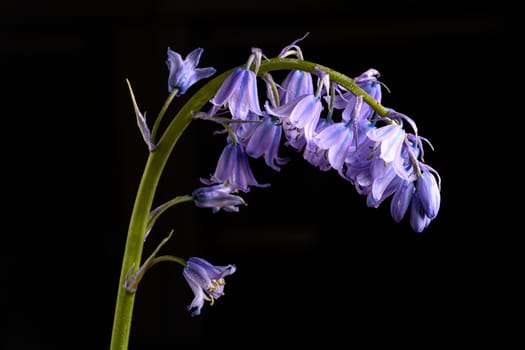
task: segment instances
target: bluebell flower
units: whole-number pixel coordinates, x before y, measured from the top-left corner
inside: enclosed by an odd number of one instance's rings
[[[388,196],[392,195],[397,187],[396,179],[397,181],[399,179],[394,170],[391,163],[385,163],[383,160],[375,158],[371,163],[370,169],[372,177],[372,185],[367,196],[367,205],[371,207],[378,207]]]
[[[419,233],[423,231],[430,224],[431,220],[425,213],[424,209],[423,209],[421,204],[420,199],[417,195],[414,195],[411,200],[409,221],[411,226],[413,230]]]
[[[356,78],[355,79],[356,84],[371,96],[375,100],[379,103],[381,103],[382,94],[380,81],[376,80],[380,73],[374,69],[369,69]],[[348,121],[354,112],[357,96],[338,85],[338,91],[344,91],[334,97],[334,108],[339,109],[343,109],[342,116],[343,121]],[[361,108],[361,113],[365,118],[369,118],[374,112],[371,106],[365,103]]]
[[[193,308],[192,316],[200,315],[203,306],[205,301],[209,301],[212,306],[214,301],[224,295],[225,277],[232,274],[236,271],[236,266],[231,264],[226,266],[214,266],[204,259],[196,257],[192,257],[187,260],[186,265],[183,270],[183,275],[192,290],[194,294],[194,298],[188,308],[190,312]]]
[[[440,192],[440,186],[431,172],[432,170],[438,177],[437,173],[432,168],[425,164],[420,164],[421,171],[421,175],[418,177],[416,187],[417,193],[423,210],[425,214],[428,218],[433,219],[437,216],[440,206],[441,199]]]
[[[376,142],[366,138],[353,153],[352,151],[347,155],[342,172],[339,172],[341,176],[353,184],[359,194],[366,195],[371,191],[371,187],[373,183],[373,179],[371,169],[371,162],[377,158],[373,152]]]
[[[169,71],[168,86],[168,90],[170,93],[175,89],[179,89],[175,96],[182,96],[187,90],[190,87],[198,81],[202,79],[207,78],[215,74],[216,70],[212,67],[202,68],[196,68],[198,64],[203,51],[203,48],[198,48],[189,53],[183,61],[180,54],[168,48],[167,53],[168,57],[166,61]]]
[[[315,137],[312,142],[307,143],[305,148],[303,152],[303,158],[308,162],[313,165],[317,167],[322,171],[327,171],[333,168],[331,165],[328,158],[328,149],[322,149],[319,145],[318,141]],[[333,125],[333,119],[320,118],[317,128],[316,133],[318,133]]]
[[[400,222],[405,215],[411,203],[411,200],[415,189],[413,181],[400,181],[396,190],[391,200],[390,207],[391,216],[395,222]]]
[[[406,180],[398,181],[391,203],[390,209],[392,218],[397,222],[401,221],[409,210],[409,217],[410,224],[414,231],[418,232],[422,232],[438,214],[441,199],[439,174],[429,166],[419,162],[418,167],[422,172],[417,176],[414,174],[410,179]]]
[[[377,70],[372,68],[373,69],[369,69],[356,78],[355,79],[356,84],[365,91],[375,100],[381,104],[382,95],[381,84],[378,80],[380,74]]]
[[[334,123],[319,131],[315,137],[316,143],[320,149],[327,150],[328,160],[332,168],[341,173],[345,161],[349,153],[355,151],[358,145],[357,141],[358,133],[358,125],[364,117],[361,112],[362,111],[363,101],[361,97],[356,99],[352,116],[345,121]],[[368,125],[368,120],[364,122]]]
[[[321,112],[323,109],[322,103],[320,97],[313,94],[308,94],[299,97],[283,105],[275,107],[267,107],[267,111],[271,114],[279,117],[290,122],[294,127],[300,130],[304,130],[304,136],[307,142],[312,141],[320,118]]]
[[[287,75],[280,86],[279,95],[280,105],[284,105],[302,96],[314,94],[312,75],[308,72],[296,70],[292,70]],[[285,144],[292,147],[297,150],[301,150],[306,144],[306,139],[304,133],[304,129],[297,127],[294,123],[290,121],[290,115],[284,115],[286,116],[281,116],[283,129],[286,140],[287,140]],[[271,107],[277,107],[275,104]]]
[[[422,232],[438,214],[440,203],[440,186],[431,172],[432,170],[439,179],[439,175],[430,167],[424,164],[420,164],[420,168],[422,169],[422,174],[417,178],[417,182],[415,186],[416,190],[414,191],[410,206],[410,215],[409,219],[412,229],[417,232]]]
[[[257,158],[264,155],[265,162],[268,166],[277,171],[280,171],[279,165],[283,165],[287,163],[289,159],[279,157],[278,154],[282,132],[279,118],[267,116],[265,116],[259,124],[253,126],[253,128],[249,134],[246,145],[246,153],[253,158]]]
[[[194,192],[193,190],[192,196],[197,207],[206,208],[212,208],[214,213],[222,209],[228,212],[238,212],[239,210],[238,205],[246,205],[245,201],[239,196],[232,194],[233,190],[231,186],[223,184],[219,184],[214,186],[197,188]]]
[[[251,111],[257,115],[262,115],[259,102],[256,77],[254,72],[244,67],[239,67],[232,72],[225,80],[214,97],[210,101],[214,106],[212,112],[223,106],[227,106],[231,113],[233,119],[242,120],[247,120],[248,113]]]
[[[367,133],[368,138],[378,143],[376,147],[379,149],[379,157],[386,163],[393,163],[392,165],[397,174],[403,178],[407,178],[408,176],[405,165],[406,156],[402,153],[406,137],[406,133],[401,124],[394,123],[385,125],[378,128],[371,128]]]
[[[311,73],[303,71],[297,70],[291,70],[280,85],[279,96],[281,104],[285,104],[297,98],[297,97],[314,93],[313,81]]]
[[[202,182],[208,185],[222,183],[226,183],[234,190],[240,190],[244,192],[249,192],[251,186],[264,187],[268,187],[270,184],[259,184],[255,178],[249,164],[248,156],[242,144],[237,142],[233,142],[228,138],[229,142],[225,147],[219,158],[215,172],[210,179],[201,179]]]

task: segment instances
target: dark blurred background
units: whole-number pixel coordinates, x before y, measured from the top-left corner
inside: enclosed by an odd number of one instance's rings
[[[504,21],[502,9],[477,3],[345,1],[338,3],[310,1],[144,1],[36,2],[7,0],[0,5],[0,50],[3,72],[2,107],[6,145],[5,173],[14,177],[5,190],[16,195],[6,205],[11,208],[5,222],[13,223],[2,246],[6,276],[3,280],[3,349],[108,349],[118,281],[129,217],[148,152],[138,131],[125,79],[130,78],[139,104],[152,122],[167,95],[166,48],[170,47],[184,56],[196,47],[205,48],[200,67],[213,66],[220,72],[245,62],[254,46],[271,58],[285,46],[309,32],[300,45],[306,58],[354,77],[369,68],[376,68],[392,93],[385,93],[383,103],[415,119],[421,134],[433,142],[435,152],[427,148],[426,159],[443,177],[441,213],[421,235],[413,232],[406,220],[396,225],[390,217],[389,202],[376,209],[366,207],[366,200],[334,172],[321,173],[288,149],[280,151],[293,159],[278,173],[268,169],[261,159],[251,161],[258,181],[272,183],[269,189],[254,188],[244,196],[249,205],[236,214],[198,209],[187,203],[163,215],[145,246],[145,257],[172,228],[176,234],[162,252],[183,257],[201,256],[218,265],[237,264],[238,271],[227,279],[226,295],[211,306],[205,305],[201,316],[192,318],[186,308],[194,297],[176,264],[161,263],[148,272],[137,294],[130,349],[165,349],[181,344],[237,345],[268,344],[356,344],[383,341],[430,344],[467,341],[474,333],[465,326],[485,327],[488,308],[484,294],[492,282],[488,276],[498,251],[484,232],[493,227],[495,202],[490,180],[481,173],[496,141],[491,121],[503,112],[490,90],[490,83],[504,84],[501,75],[508,70],[503,43]],[[202,121],[193,122],[179,142],[161,180],[156,205],[201,186],[199,180],[214,171],[224,138],[211,135],[217,127]],[[173,103],[172,116],[185,97]],[[187,95],[203,85],[201,81]]]

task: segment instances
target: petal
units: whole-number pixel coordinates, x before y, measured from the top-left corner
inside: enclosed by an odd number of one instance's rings
[[[429,171],[424,171],[417,181],[417,189],[418,197],[420,200],[421,205],[426,215],[431,219],[435,218],[438,213],[440,205],[440,192],[436,181],[433,175]]]
[[[214,177],[222,183],[226,182],[232,175],[232,170],[234,166],[235,161],[233,156],[235,152],[235,145],[228,143],[223,150],[219,158],[215,172]]]
[[[216,70],[212,67],[208,67],[206,68],[198,68],[194,69],[192,73],[188,79],[185,85],[190,86],[191,86],[198,81],[209,77],[215,74]]]
[[[196,48],[186,56],[185,63],[186,65],[190,65],[192,67],[196,67],[198,64],[200,60],[200,58],[203,52],[203,49],[201,48]]]
[[[214,98],[212,98],[210,102],[215,105],[220,106],[224,105],[230,98],[233,93],[237,91],[242,77],[243,68],[237,68],[232,74],[227,77],[217,92]]]
[[[403,181],[398,188],[394,194],[392,198],[390,207],[391,215],[395,222],[400,222],[405,215],[409,207],[414,191],[414,185],[412,181]]]
[[[345,135],[348,131],[348,127],[343,123],[335,123],[328,126],[318,133],[315,137],[316,143],[320,149],[328,149],[336,144],[341,143],[343,139],[347,136]]]
[[[413,196],[410,207],[410,224],[413,230],[419,233],[423,231],[429,224],[431,220],[426,216],[423,208],[422,207],[418,196]]]

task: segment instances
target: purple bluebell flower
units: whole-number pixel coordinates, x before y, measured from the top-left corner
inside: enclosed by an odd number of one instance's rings
[[[313,81],[311,73],[303,71],[297,70],[291,70],[287,75],[281,84],[281,88],[279,91],[279,95],[281,104],[285,104],[297,98],[297,97],[314,93]]]
[[[410,179],[406,180],[398,181],[396,189],[391,201],[391,205],[390,209],[392,218],[397,222],[401,221],[408,210],[410,224],[414,231],[419,232],[423,231],[437,215],[440,205],[441,198],[440,193],[439,175],[428,165],[421,163],[417,165],[422,172],[417,176],[414,174]]]
[[[399,183],[403,181],[403,179],[397,175],[393,167],[392,163],[386,163],[381,159],[376,158],[371,163],[371,167],[370,167],[372,178],[372,182],[369,193],[367,195],[367,204],[368,206],[377,208],[382,202],[393,194],[399,187]]]
[[[371,96],[375,100],[379,103],[381,103],[382,94],[380,81],[376,80],[380,73],[374,69],[369,69],[356,78],[355,79],[356,84]],[[356,102],[357,96],[338,85],[338,90],[341,94],[334,96],[334,108],[339,109],[343,109],[342,117],[343,121],[348,121],[354,111]],[[361,113],[365,118],[369,118],[374,112],[371,106],[365,103],[361,108]]]
[[[314,137],[319,148],[328,151],[328,160],[332,168],[341,173],[343,165],[349,153],[353,151],[357,148],[357,122],[364,118],[361,113],[363,102],[362,97],[357,97],[352,116],[346,121],[335,123],[325,128]]]
[[[180,54],[168,48],[167,53],[168,57],[166,61],[169,71],[168,86],[168,90],[170,93],[175,89],[179,89],[175,96],[182,96],[193,84],[202,79],[207,78],[215,74],[216,70],[212,67],[202,68],[196,68],[198,64],[203,51],[203,48],[198,48],[189,53],[183,61]]]
[[[371,128],[367,133],[368,138],[377,142],[376,148],[380,149],[378,156],[386,163],[392,163],[393,168],[399,176],[406,179],[409,175],[406,170],[405,166],[406,156],[404,156],[403,148],[405,144],[406,133],[401,124],[394,123],[382,126],[378,128]]]
[[[433,219],[437,216],[440,206],[441,199],[440,192],[440,186],[438,182],[434,176],[431,172],[432,171],[438,176],[436,172],[429,166],[425,164],[419,164],[422,171],[421,175],[417,179],[416,189],[423,210],[425,214],[428,218]]]
[[[221,183],[225,183],[233,189],[231,190],[240,190],[244,192],[249,192],[251,186],[264,187],[268,187],[270,184],[259,184],[255,178],[249,164],[248,156],[242,144],[235,142],[231,142],[229,137],[228,139],[228,143],[223,150],[217,164],[215,172],[209,180],[201,178],[201,182],[208,185]]]
[[[307,142],[313,141],[314,134],[323,108],[321,100],[319,97],[312,94],[308,94],[299,97],[283,105],[274,108],[270,107],[266,107],[269,113],[289,121],[293,126],[301,130],[304,130],[304,136]]]
[[[409,222],[413,230],[419,233],[423,231],[430,224],[431,220],[425,213],[424,209],[423,209],[421,204],[420,199],[416,194],[412,198],[410,206]]]
[[[332,169],[328,157],[328,150],[319,147],[318,141],[315,137],[312,142],[307,143],[304,149],[303,154],[303,158],[308,162],[313,165],[317,167],[322,171],[327,171]],[[320,118],[317,128],[316,133],[318,133],[333,125],[333,120],[325,118]]]
[[[353,153],[352,151],[347,155],[342,172],[339,172],[341,176],[353,184],[359,194],[366,195],[371,191],[373,180],[371,169],[372,161],[377,158],[373,152],[376,142],[366,138]]]
[[[284,105],[302,96],[309,95],[313,95],[314,91],[312,79],[312,75],[308,72],[296,70],[291,70],[285,78],[280,87],[279,93],[279,97],[281,105]],[[301,150],[306,144],[306,139],[304,133],[304,129],[296,126],[290,119],[290,115],[285,115],[287,116],[281,117],[282,121],[283,129],[286,140],[287,140],[285,144],[292,147],[297,150]],[[272,105],[272,107],[277,107],[276,105]]]
[[[192,196],[197,207],[206,208],[212,208],[214,213],[222,209],[228,212],[238,212],[239,210],[238,205],[246,205],[245,201],[239,196],[232,194],[233,190],[231,186],[222,184],[212,186],[199,188],[192,192]]]
[[[402,220],[410,206],[411,200],[415,189],[413,181],[405,181],[407,180],[398,182],[398,187],[395,191],[394,195],[392,196],[390,208],[391,216],[395,222],[399,222]]]
[[[422,173],[417,179],[410,206],[410,215],[409,219],[412,229],[417,232],[422,232],[438,214],[441,199],[440,192],[440,186],[439,175],[429,166],[421,163],[420,166]],[[439,178],[437,182],[435,178],[431,171]]]
[[[200,315],[203,306],[205,301],[209,301],[212,306],[214,301],[224,295],[225,277],[232,274],[236,271],[236,266],[231,264],[226,266],[216,266],[212,265],[207,261],[201,258],[196,257],[192,257],[187,260],[186,265],[183,270],[183,275],[192,290],[194,294],[194,298],[188,308],[190,312],[193,308],[192,316]]]
[[[265,116],[260,123],[254,125],[252,131],[250,132],[246,142],[246,153],[253,158],[257,158],[264,155],[265,162],[268,166],[277,171],[281,171],[278,165],[283,165],[287,163],[289,159],[279,157],[278,154],[282,132],[279,118],[267,116]]]
[[[378,80],[380,73],[375,69],[371,68],[366,71],[359,76],[355,78],[356,84],[366,92],[375,100],[381,104],[382,95],[381,84]]]
[[[226,79],[210,102],[214,105],[212,112],[223,106],[227,106],[231,113],[233,119],[242,120],[247,120],[248,113],[251,111],[257,115],[262,115],[259,102],[256,77],[254,72],[244,67],[239,67],[232,72]]]

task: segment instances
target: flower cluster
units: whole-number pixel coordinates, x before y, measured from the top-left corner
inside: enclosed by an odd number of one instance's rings
[[[390,206],[391,214],[396,222],[402,221],[408,211],[410,226],[417,232],[422,232],[437,215],[440,207],[440,178],[437,172],[423,161],[423,143],[428,141],[419,135],[414,120],[392,109],[388,109],[388,115],[382,117],[360,96],[331,80],[327,72],[317,67],[311,72],[291,69],[279,85],[268,72],[259,78],[257,74],[262,58],[262,51],[254,48],[246,65],[237,68],[226,79],[210,102],[212,106],[208,112],[197,114],[201,118],[218,121],[227,129],[226,144],[220,156],[214,173],[207,179],[200,179],[207,185],[225,184],[230,190],[248,192],[252,186],[265,187],[270,185],[258,183],[251,169],[249,159],[263,157],[267,165],[277,171],[287,162],[287,158],[279,156],[280,147],[285,146],[302,153],[305,160],[323,171],[334,170],[356,188],[358,193],[365,195],[367,206],[377,207],[391,196]],[[355,78],[356,85],[373,98],[377,103],[381,103],[383,85],[378,81],[379,71],[370,69]],[[279,56],[286,57],[294,54],[299,59],[303,59],[301,50],[295,42],[283,49]],[[259,99],[262,95],[267,96],[263,104]],[[210,205],[215,211],[221,209],[216,205]],[[258,79],[265,83],[262,91]]]
[[[236,68],[224,80],[214,95],[209,99],[210,107],[207,111],[194,111],[193,118],[215,121],[223,127],[226,141],[214,173],[208,178],[200,178],[206,186],[198,188],[189,196],[177,197],[151,212],[148,224],[148,233],[158,215],[173,205],[192,200],[197,207],[236,212],[246,203],[237,193],[250,191],[251,187],[267,187],[271,184],[258,183],[250,166],[250,159],[263,157],[267,166],[277,171],[290,160],[281,156],[281,147],[287,147],[301,154],[307,162],[323,171],[334,170],[364,196],[369,207],[377,207],[390,197],[391,217],[398,223],[408,214],[411,227],[415,232],[422,232],[438,214],[441,198],[439,173],[423,161],[425,143],[432,147],[429,141],[419,135],[415,122],[407,116],[392,109],[381,106],[383,84],[378,80],[379,72],[372,68],[354,78],[352,87],[338,83],[329,69],[316,66],[290,70],[279,84],[270,73],[260,73],[263,56],[261,49],[254,48],[245,65]],[[212,303],[224,294],[224,277],[235,272],[235,265],[215,266],[203,259],[194,257],[185,262],[177,257],[155,257],[163,242],[131,279],[126,279],[126,290],[133,293],[143,274],[148,268],[161,261],[174,261],[184,266],[183,274],[195,296],[188,309],[198,316],[206,300]],[[214,74],[215,68],[197,68],[203,49],[195,49],[183,60],[180,55],[168,48],[167,64],[169,71],[168,87],[170,98],[183,95],[195,83]],[[139,110],[130,88],[139,128],[150,152],[156,151],[155,136],[156,128],[165,111],[163,107],[151,133],[147,125],[145,116]],[[278,57],[282,59],[292,56],[305,63],[297,40],[282,50]]]

